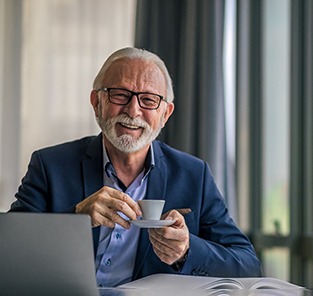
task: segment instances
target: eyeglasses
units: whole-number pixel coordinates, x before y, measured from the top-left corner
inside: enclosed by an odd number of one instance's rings
[[[157,94],[145,92],[135,92],[121,88],[101,88],[96,91],[104,91],[108,93],[108,98],[111,103],[118,105],[128,105],[131,100],[133,96],[136,96],[138,101],[139,106],[144,109],[153,110],[158,109],[162,100],[166,102],[167,102],[163,97],[163,96]]]

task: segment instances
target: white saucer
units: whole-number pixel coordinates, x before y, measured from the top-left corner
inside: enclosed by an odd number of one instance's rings
[[[131,220],[130,223],[140,228],[161,228],[165,226],[168,226],[174,224],[176,220]]]

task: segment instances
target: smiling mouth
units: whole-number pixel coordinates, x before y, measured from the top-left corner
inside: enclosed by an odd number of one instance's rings
[[[142,128],[141,126],[129,124],[123,123],[119,123],[121,126],[126,128],[134,130]]]

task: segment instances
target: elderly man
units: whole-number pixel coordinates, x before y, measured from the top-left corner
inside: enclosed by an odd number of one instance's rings
[[[113,53],[106,61],[95,79],[90,98],[98,124],[103,132],[97,136],[87,137],[79,140],[39,150],[33,153],[27,172],[16,195],[16,200],[11,207],[11,211],[54,212],[61,213],[67,212],[88,214],[91,218],[94,238],[96,274],[99,286],[114,286],[155,273],[175,273],[188,275],[244,277],[261,276],[261,268],[252,246],[247,238],[238,228],[229,215],[222,196],[219,192],[207,163],[195,157],[176,150],[159,141],[155,140],[174,110],[172,82],[166,66],[158,56],[150,52],[134,48],[124,48]],[[145,230],[131,224],[129,220],[135,220],[142,215],[137,202],[142,199],[165,199],[163,219],[174,219],[175,223],[167,227]]]

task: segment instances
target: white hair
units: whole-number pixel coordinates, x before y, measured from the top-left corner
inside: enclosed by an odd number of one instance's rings
[[[93,89],[98,89],[102,87],[103,80],[106,72],[114,62],[120,59],[140,59],[148,62],[152,62],[160,69],[163,74],[166,81],[167,89],[166,100],[171,103],[174,99],[174,93],[173,89],[172,80],[170,76],[167,68],[165,64],[160,57],[153,53],[146,50],[131,47],[127,47],[116,51],[110,55],[103,65],[96,77],[95,77],[93,85]]]

